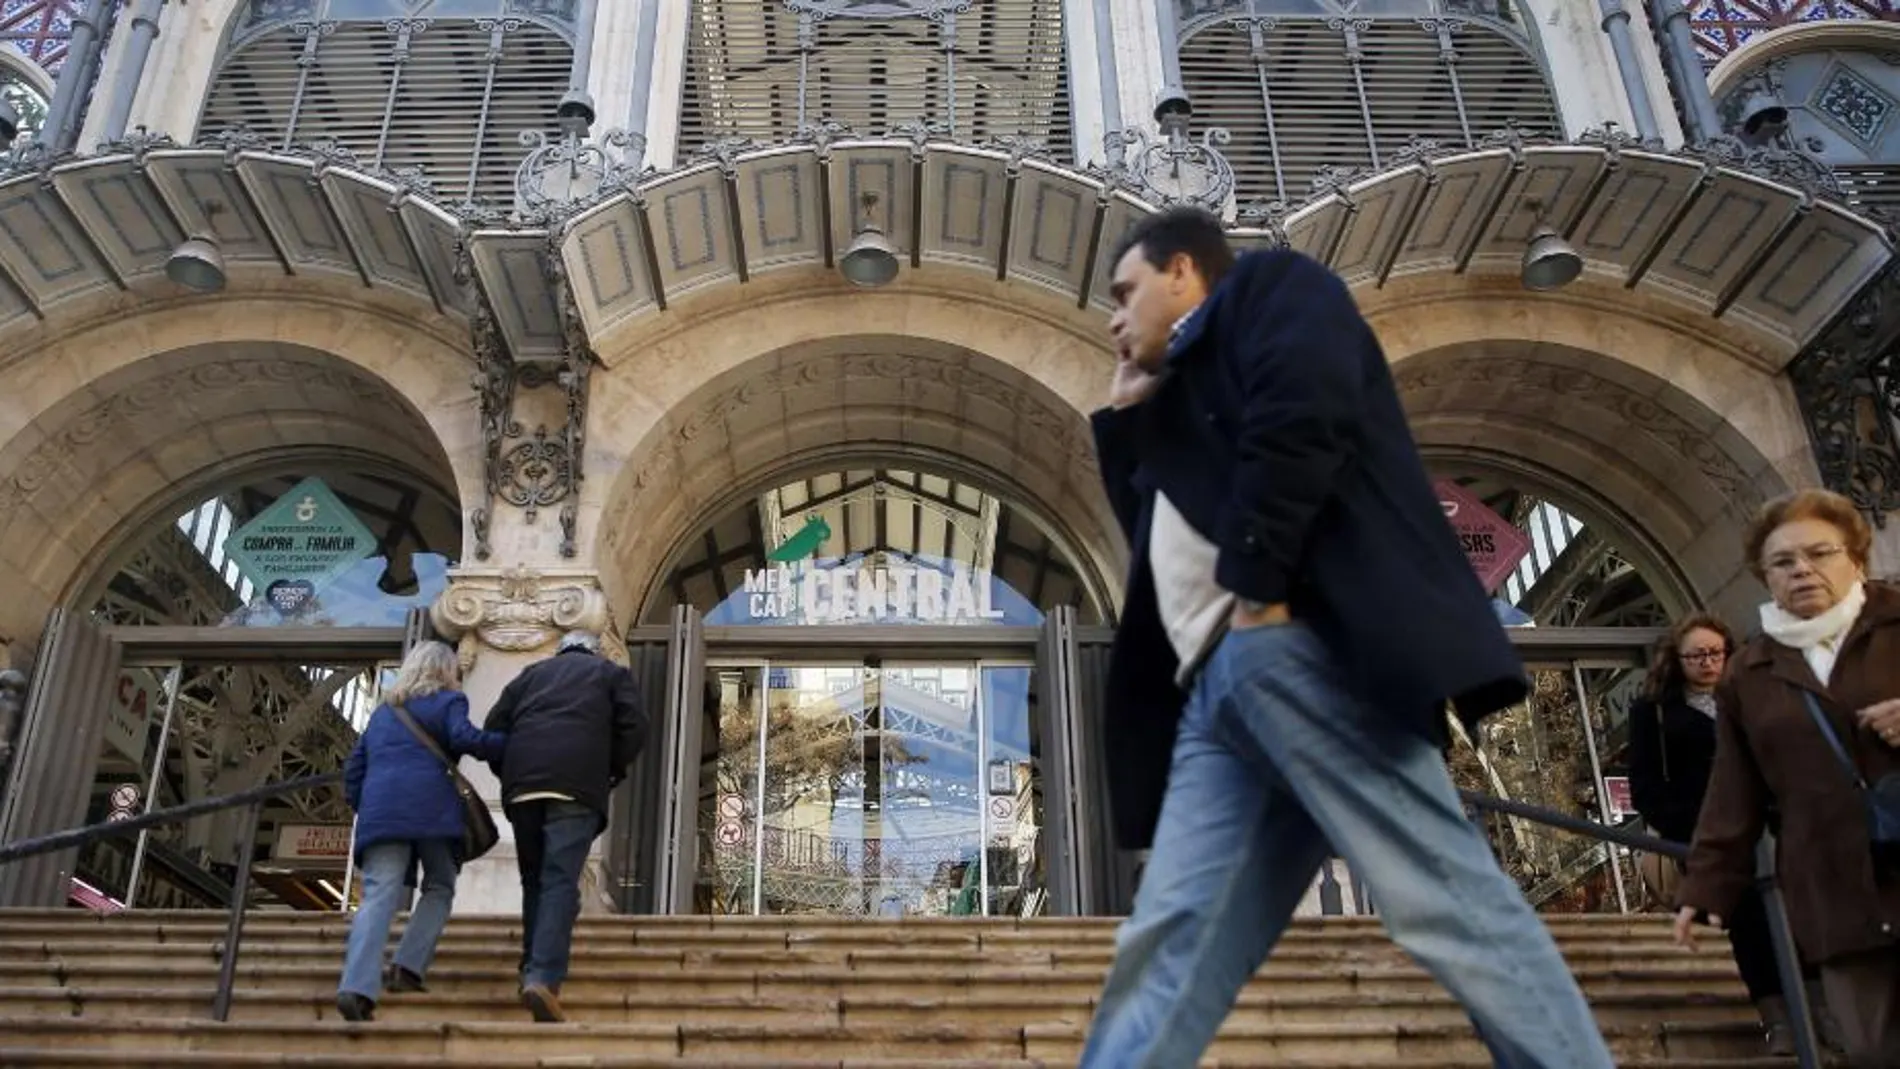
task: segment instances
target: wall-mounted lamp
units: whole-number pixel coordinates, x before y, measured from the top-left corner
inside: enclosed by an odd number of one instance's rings
[[[1532,201],[1525,208],[1540,219],[1522,259],[1520,276],[1523,286],[1534,291],[1549,291],[1561,288],[1578,278],[1583,268],[1582,257],[1542,216],[1542,204]]]
[[[1787,130],[1789,123],[1789,113],[1786,106],[1772,89],[1758,86],[1746,99],[1741,112],[1742,118],[1740,130],[1742,137],[1751,144],[1760,145],[1771,141]]]
[[[203,293],[218,292],[225,288],[227,277],[224,260],[215,236],[208,233],[212,228],[211,220],[222,210],[222,206],[215,203],[206,203],[201,206],[204,212],[206,233],[193,234],[177,247],[167,260],[165,266],[165,275],[176,284]]]
[[[867,191],[860,198],[861,217],[852,242],[839,262],[839,268],[844,277],[855,285],[868,288],[883,286],[893,280],[899,272],[900,263],[893,247],[885,237],[876,220],[875,211],[879,194]]]

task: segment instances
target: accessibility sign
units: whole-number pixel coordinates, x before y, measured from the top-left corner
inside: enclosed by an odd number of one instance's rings
[[[225,539],[224,552],[286,617],[303,608],[332,580],[376,551],[376,537],[334,494],[321,479],[311,477],[298,484]]]

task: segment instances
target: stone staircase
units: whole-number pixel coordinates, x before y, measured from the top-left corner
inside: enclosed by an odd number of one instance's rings
[[[154,912],[103,918],[80,912],[0,911],[0,1067],[470,1067],[692,1067],[724,1065],[799,1067],[1013,1067],[1074,1065],[1112,948],[1113,921],[739,919],[586,917],[577,934],[573,972],[562,995],[572,1023],[536,1026],[516,1000],[517,925],[512,918],[472,916],[452,920],[424,994],[385,997],[372,1024],[352,1025],[337,1018],[333,1002],[348,920],[335,914],[255,913],[248,921],[230,1023],[210,1021],[225,924],[219,914]],[[1459,1007],[1389,942],[1375,921],[1301,920],[1243,994],[1206,1065],[1475,1069],[1490,1064]],[[1719,937],[1693,955],[1671,945],[1663,917],[1547,917],[1590,999],[1620,1066],[1710,1069],[1793,1064],[1763,1057],[1752,1013]]]

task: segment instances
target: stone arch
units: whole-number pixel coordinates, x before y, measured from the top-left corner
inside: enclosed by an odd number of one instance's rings
[[[1008,303],[909,288],[846,296],[810,293],[793,286],[761,301],[718,300],[721,311],[608,359],[614,373],[596,377],[582,525],[600,530],[594,540],[606,590],[622,619],[645,603],[680,541],[740,496],[778,478],[843,458],[925,461],[948,469],[1053,525],[1105,604],[1116,604],[1125,546],[1102,494],[1085,417],[1104,392],[1113,360],[1100,339],[1052,308],[1045,315],[1018,294]]]
[[[1658,597],[1674,613],[1700,604],[1731,614],[1743,613],[1759,594],[1740,557],[1740,531],[1761,502],[1792,487],[1816,482],[1812,458],[1786,379],[1745,364],[1678,329],[1635,316],[1616,320],[1589,312],[1586,302],[1538,301],[1536,315],[1520,317],[1506,299],[1487,301],[1481,311],[1446,302],[1429,315],[1408,316],[1412,329],[1385,323],[1390,359],[1417,438],[1435,465],[1451,473],[1498,474],[1549,494],[1586,521],[1616,534],[1619,546],[1658,586]]]
[[[0,635],[17,642],[35,634],[50,607],[79,597],[119,540],[208,480],[280,461],[288,455],[376,456],[459,502],[474,500],[482,485],[479,433],[466,359],[423,330],[380,318],[366,306],[230,295],[215,317],[186,301],[92,324],[32,349],[7,368],[13,389],[0,405],[0,565],[17,582],[20,595],[0,608]]]

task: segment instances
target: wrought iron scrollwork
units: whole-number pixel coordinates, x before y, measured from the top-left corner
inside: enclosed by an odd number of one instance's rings
[[[1789,366],[1789,375],[1815,450],[1816,460],[1826,486],[1850,498],[1878,526],[1884,526],[1887,514],[1900,509],[1900,270],[1889,268],[1857,297],[1842,316]]]
[[[550,139],[539,130],[522,131],[518,141],[531,150],[518,168],[515,183],[521,220],[528,226],[554,226],[610,196],[634,186],[650,170],[643,165],[648,142],[644,135],[619,129],[610,130],[595,141],[587,139],[585,129],[579,123],[569,125],[558,138]]]
[[[1235,188],[1235,171],[1217,146],[1228,144],[1232,134],[1217,126],[1202,131],[1198,141],[1189,135],[1185,120],[1166,124],[1160,139],[1141,129],[1112,130],[1103,138],[1107,165],[1091,169],[1091,173],[1112,187],[1127,189],[1161,205],[1193,204],[1219,213]]]
[[[536,523],[541,510],[558,506],[564,558],[576,556],[580,488],[584,475],[585,431],[592,369],[598,358],[590,346],[561,256],[561,229],[555,226],[548,234],[542,265],[562,320],[564,353],[560,363],[518,363],[512,360],[486,295],[478,291],[471,323],[478,373],[471,382],[478,395],[484,452],[485,503],[471,514],[477,559],[489,559],[493,506],[498,501],[522,510],[527,523]],[[563,419],[557,431],[541,423],[530,432],[513,414],[520,391],[551,388],[563,391]],[[457,245],[457,281],[475,278],[473,260],[468,248],[470,232],[465,230]]]

